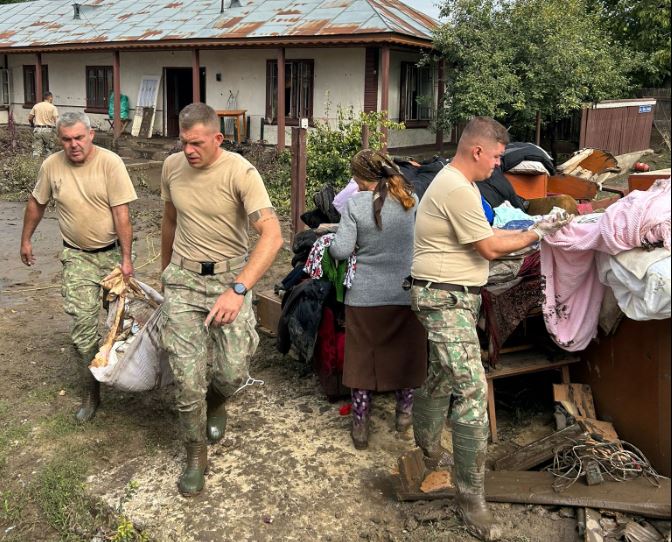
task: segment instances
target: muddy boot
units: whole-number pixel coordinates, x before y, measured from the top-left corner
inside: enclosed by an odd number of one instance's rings
[[[100,384],[93,376],[88,367],[98,350],[86,353],[81,356],[83,365],[82,376],[82,402],[75,414],[76,422],[81,424],[89,421],[93,418],[100,403]]]
[[[404,433],[411,427],[412,423],[413,396],[414,392],[413,389],[402,389],[395,391],[396,403],[396,407],[395,428],[397,432]]]
[[[489,431],[488,425],[474,425],[459,423],[454,423],[452,436],[455,465],[454,473],[457,490],[456,501],[460,515],[469,530],[482,540],[489,542],[499,540],[501,536],[501,532],[488,508],[484,497],[485,475],[485,465],[487,450],[487,442]]]
[[[208,442],[212,444],[219,442],[224,437],[225,433],[227,417],[225,406],[226,398],[223,396],[211,386],[206,396],[207,406],[207,413],[206,430]]]
[[[207,470],[207,442],[187,442],[186,447],[186,466],[179,479],[178,484],[178,488],[181,494],[186,497],[198,495],[203,489],[205,482],[204,476]]]
[[[371,403],[371,392],[367,390],[352,389],[352,424],[351,435],[354,446],[357,450],[363,450],[368,448],[369,426]]]
[[[450,397],[436,398],[430,398],[420,390],[416,390],[413,399],[412,419],[415,441],[417,445],[423,451],[425,466],[430,470],[439,470],[446,469],[453,464],[452,454],[441,445],[441,436],[450,405]]]

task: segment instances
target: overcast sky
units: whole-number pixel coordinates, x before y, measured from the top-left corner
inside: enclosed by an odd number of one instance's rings
[[[419,11],[421,11],[428,14],[436,19],[438,19],[439,10],[436,6],[437,0],[403,0],[405,3]]]

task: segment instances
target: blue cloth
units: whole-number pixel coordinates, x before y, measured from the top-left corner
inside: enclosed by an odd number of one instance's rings
[[[482,204],[484,211],[485,216],[489,224],[492,226],[495,218],[495,213],[492,207],[488,202],[482,194],[481,196]]]
[[[500,229],[509,230],[527,230],[534,225],[534,221],[530,220],[512,220],[500,227]]]
[[[495,217],[493,226],[496,228],[500,228],[511,221],[518,220],[532,220],[533,218],[522,210],[513,207],[507,202],[495,208],[494,207]]]

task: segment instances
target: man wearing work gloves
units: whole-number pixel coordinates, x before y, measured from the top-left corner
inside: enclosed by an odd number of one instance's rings
[[[438,175],[428,188],[417,211],[411,285],[411,306],[428,332],[430,346],[428,376],[423,386],[416,391],[413,410],[413,424],[416,443],[422,449],[428,468],[449,464],[453,459],[440,444],[442,428],[453,396],[452,427],[454,470],[458,508],[467,526],[484,540],[496,540],[500,535],[484,499],[484,480],[488,433],[487,400],[487,383],[481,359],[476,327],[481,302],[480,289],[488,281],[489,261],[529,246],[561,228],[571,220],[571,216],[565,215],[539,222],[530,231],[504,231],[491,228],[484,215],[476,182],[488,179],[499,164],[509,138],[505,127],[489,117],[476,117],[469,122],[461,136],[455,158]]]
[[[207,441],[214,443],[224,436],[226,419],[225,400],[245,385],[249,377],[248,366],[259,340],[255,327],[251,289],[272,264],[283,242],[279,223],[260,175],[250,163],[239,155],[219,148],[223,138],[215,111],[204,103],[193,103],[180,111],[179,124],[183,152],[169,156],[164,163],[161,184],[161,196],[165,204],[162,225],[162,280],[165,296],[163,307],[165,318],[162,340],[175,378],[177,408],[186,443],[186,466],[178,481],[179,491],[186,496],[196,495],[204,488],[207,463]],[[248,224],[252,225],[260,237],[248,260]],[[214,348],[211,382],[208,381],[208,344],[212,341]]]
[[[81,358],[83,379],[82,403],[75,415],[77,422],[84,423],[93,418],[100,401],[100,386],[87,367],[98,351],[98,329],[101,289],[100,281],[119,265],[125,280],[133,274],[132,251],[132,229],[128,204],[138,198],[122,159],[112,152],[93,144],[94,135],[88,115],[78,112],[68,112],[59,117],[56,124],[57,136],[64,150],[48,156],[39,170],[37,182],[25,209],[20,252],[22,262],[31,267],[35,262],[31,238],[50,200],[55,200],[58,221],[64,247],[60,259],[63,265],[62,288],[65,312],[73,317],[72,340]]]

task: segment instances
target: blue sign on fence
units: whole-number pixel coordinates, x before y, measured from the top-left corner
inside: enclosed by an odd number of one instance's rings
[[[639,113],[650,113],[652,110],[653,106],[651,105],[640,105],[639,108]]]

